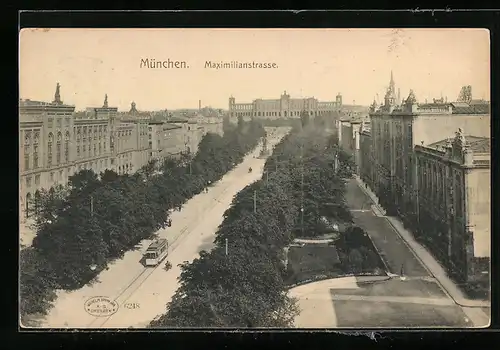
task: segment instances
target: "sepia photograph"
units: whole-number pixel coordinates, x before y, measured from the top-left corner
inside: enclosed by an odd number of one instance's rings
[[[76,329],[123,330],[236,329],[358,329],[487,328],[491,322],[491,237],[490,32],[485,29],[436,28],[268,29],[143,29],[23,28],[19,35],[19,322],[20,330]]]

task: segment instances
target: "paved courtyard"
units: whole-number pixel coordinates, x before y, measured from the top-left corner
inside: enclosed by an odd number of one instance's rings
[[[473,326],[461,309],[452,302],[435,282],[419,279],[406,279],[402,280],[398,277],[389,279],[380,277],[346,277],[311,283],[294,288],[290,291],[290,295],[297,298],[301,313],[295,320],[295,326],[299,328],[403,328],[407,327],[418,328],[446,328],[451,327],[464,328]]]

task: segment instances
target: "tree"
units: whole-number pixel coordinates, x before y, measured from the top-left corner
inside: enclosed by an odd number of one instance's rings
[[[219,179],[257,145],[258,141],[264,134],[263,126],[257,121],[246,122],[242,120],[238,128],[232,127],[226,131],[223,137],[209,133],[202,139],[196,156],[177,160],[169,157],[159,164],[150,162],[133,175],[120,175],[108,170],[98,175],[89,170],[83,170],[69,178],[69,186],[42,191],[33,210],[37,231],[32,247],[34,253],[26,257],[26,273],[22,277],[24,283],[23,296],[38,290],[41,298],[38,304],[28,298],[22,309],[25,314],[49,307],[50,291],[56,288],[75,289],[94,279],[107,264],[165,225],[168,219],[168,209],[181,206],[191,196],[200,192],[209,183]],[[35,273],[47,276],[43,283],[36,282]]]
[[[348,257],[349,262],[351,270],[354,274],[359,273],[362,271],[363,263],[363,257],[361,253],[356,249],[352,249],[349,254]]]
[[[26,325],[26,315],[31,314],[40,314],[45,315],[47,310],[55,299],[56,295],[54,289],[58,287],[54,282],[54,278],[49,263],[40,256],[34,248],[30,247],[20,251],[20,279],[19,283],[20,293],[20,297],[19,304],[22,324]]]
[[[304,128],[305,127],[309,124],[310,120],[309,112],[304,110],[304,111],[301,112],[300,118],[301,122],[301,126]]]

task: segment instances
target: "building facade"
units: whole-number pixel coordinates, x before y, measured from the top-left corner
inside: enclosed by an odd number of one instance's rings
[[[484,281],[489,279],[490,243],[491,237],[490,222],[491,214],[490,185],[490,138],[466,136],[460,128],[453,139],[449,138],[424,146],[420,145],[414,146],[418,170],[418,210],[420,234],[434,254],[452,273],[459,281],[468,282]]]
[[[488,261],[487,257],[471,255],[471,251],[482,245],[483,240],[472,243],[475,229],[473,231],[467,215],[478,215],[472,207],[486,206],[485,191],[489,170],[485,169],[488,157],[484,151],[473,151],[466,146],[458,147],[460,140],[479,140],[484,144],[490,137],[490,117],[489,104],[485,102],[474,105],[462,102],[446,102],[442,100],[435,100],[431,103],[419,104],[412,90],[402,103],[397,103],[394,80],[392,75],[383,106],[372,105],[370,112],[370,132],[360,132],[360,177],[370,186],[389,215],[399,216],[406,227],[410,227],[418,240],[434,245],[431,249],[440,260],[462,281],[470,281],[486,271],[479,261]],[[462,130],[454,142],[454,147],[442,145],[443,136],[452,135],[458,130]],[[467,159],[476,157],[476,163],[458,162],[460,147],[467,152]],[[482,204],[471,202],[471,193],[483,193],[477,198]],[[477,229],[478,235],[489,235],[489,231],[483,227]],[[483,177],[483,183],[475,182],[477,177]],[[436,226],[426,226],[430,222],[434,222]],[[435,163],[430,163],[429,159],[436,159]],[[488,217],[490,212],[483,210]],[[470,151],[477,155],[472,157]],[[450,187],[452,193],[446,192]],[[441,147],[439,152],[435,147]]]
[[[27,100],[19,101],[20,137],[19,149],[20,179],[20,212],[24,219],[29,213],[30,202],[36,205],[40,190],[67,184],[70,176],[84,169],[88,169],[100,173],[107,169],[122,174],[135,171],[147,163],[149,159],[149,150],[147,124],[141,123],[123,123],[117,116],[117,108],[108,106],[107,95],[102,107],[88,108],[83,112],[75,112],[75,106],[65,105],[61,99],[59,83],[57,85],[54,99],[51,103]]]
[[[270,119],[287,118],[299,118],[302,112],[307,112],[312,117],[320,115],[329,115],[339,110],[342,106],[342,96],[338,94],[335,101],[329,102],[319,102],[315,97],[298,99],[292,98],[285,92],[277,99],[257,99],[249,103],[237,103],[234,97],[229,97],[229,118],[234,119],[240,117],[253,117]]]
[[[433,103],[419,104],[412,90],[406,99],[401,103],[397,105],[394,80],[391,73],[390,84],[385,97],[385,103],[378,108],[374,103],[370,112],[371,137],[373,152],[372,165],[375,169],[374,190],[386,210],[391,214],[400,216],[406,224],[416,225],[417,211],[417,195],[416,187],[417,169],[414,149],[415,145],[427,145],[441,140],[443,135],[451,135],[459,128],[466,131],[468,135],[484,137],[490,137],[490,123],[489,104],[480,108],[467,108],[458,103]]]
[[[352,156],[356,166],[355,172],[359,175],[360,169],[360,163],[361,131],[365,128],[369,127],[369,120],[363,119],[338,119],[336,122],[337,137],[338,143],[343,150]]]

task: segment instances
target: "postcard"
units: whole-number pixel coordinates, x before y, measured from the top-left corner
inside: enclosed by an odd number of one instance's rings
[[[20,257],[19,316],[20,329],[230,329],[347,329],[484,328],[490,324],[490,294],[491,218],[490,52],[489,31],[482,29],[85,29],[28,29],[20,31],[19,168]]]

